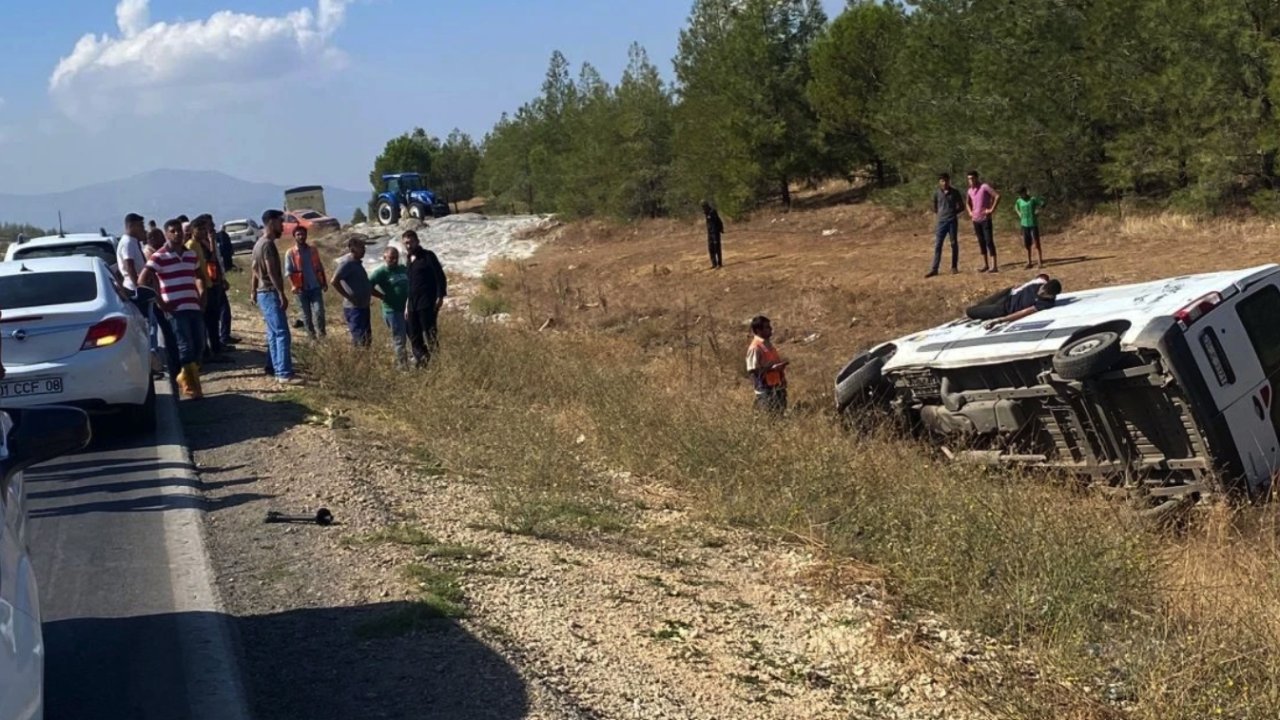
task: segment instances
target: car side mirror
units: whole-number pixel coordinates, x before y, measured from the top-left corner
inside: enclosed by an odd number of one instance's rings
[[[17,473],[37,464],[77,451],[87,446],[92,437],[92,433],[88,415],[82,409],[66,406],[49,406],[5,411],[13,422],[6,441],[8,456],[0,460],[0,481],[6,482]]]

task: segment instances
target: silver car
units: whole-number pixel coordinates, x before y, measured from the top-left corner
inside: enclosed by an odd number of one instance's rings
[[[222,225],[222,229],[229,236],[234,253],[240,253],[251,252],[254,245],[262,232],[261,226],[252,219],[238,219],[226,222]]]
[[[31,466],[83,448],[91,440],[88,414],[76,408],[49,406],[0,412],[0,535],[0,720],[38,720],[43,717],[44,652],[39,597],[28,547],[26,497],[22,471]]]

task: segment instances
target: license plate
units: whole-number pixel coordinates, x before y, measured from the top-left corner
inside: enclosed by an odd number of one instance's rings
[[[37,379],[0,382],[0,399],[59,394],[63,392],[63,378],[41,378]]]

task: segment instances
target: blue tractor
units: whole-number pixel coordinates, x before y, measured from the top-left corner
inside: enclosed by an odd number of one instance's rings
[[[377,196],[375,211],[378,223],[385,226],[396,224],[404,214],[420,220],[450,215],[448,202],[441,196],[424,187],[422,177],[417,173],[383,174],[384,191]]]

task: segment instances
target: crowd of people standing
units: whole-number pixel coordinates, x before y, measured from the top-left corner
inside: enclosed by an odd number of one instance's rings
[[[383,320],[391,336],[396,366],[406,370],[410,366],[409,347],[416,367],[425,366],[436,346],[438,315],[447,294],[447,280],[437,255],[423,247],[415,230],[401,235],[406,257],[402,265],[400,250],[391,245],[383,252],[383,265],[368,274],[363,263],[367,243],[361,238],[350,239],[330,278],[318,249],[309,244],[305,226],[293,230],[293,245],[282,260],[279,246],[284,230],[284,212],[270,209],[262,215],[263,232],[252,249],[250,297],[261,313],[266,327],[267,373],[283,384],[301,384],[294,366],[288,310],[291,296],[301,309],[301,324],[314,341],[326,337],[325,295],[331,287],[342,297],[344,318],[354,345],[368,348],[372,341],[372,299],[380,300]],[[154,372],[171,376],[184,398],[197,399],[203,396],[200,374],[202,365],[229,361],[225,354],[240,340],[232,335],[228,273],[237,271],[229,236],[216,228],[212,215],[180,216],[158,226],[154,220],[147,227],[141,214],[127,214],[116,251],[121,283],[150,323]]]
[[[123,233],[117,242],[116,255],[121,282],[150,323],[153,356],[158,358],[162,339],[165,360],[161,363],[186,397],[199,399],[203,394],[200,378],[200,366],[212,362],[228,362],[224,352],[238,340],[231,335],[231,315],[226,274],[232,267],[230,241],[226,234],[217,230],[212,215],[203,214],[191,219],[182,216],[166,221],[161,229],[152,221],[148,230],[141,215],[132,212],[125,217]]]
[[[943,173],[938,176],[938,186],[932,197],[932,210],[935,215],[933,264],[925,277],[932,278],[939,274],[944,244],[949,237],[951,252],[951,273],[959,273],[959,215],[966,212],[972,222],[983,263],[980,273],[996,273],[1000,272],[994,233],[994,217],[1001,203],[1001,194],[990,185],[982,180],[977,170],[970,170],[966,177],[968,187],[965,195],[952,186],[949,174]],[[1024,187],[1019,188],[1014,210],[1018,215],[1027,257],[1026,268],[1043,267],[1043,256],[1039,224],[1039,213],[1046,203],[1042,197],[1034,196]],[[1039,260],[1033,263],[1032,254],[1033,248]]]

